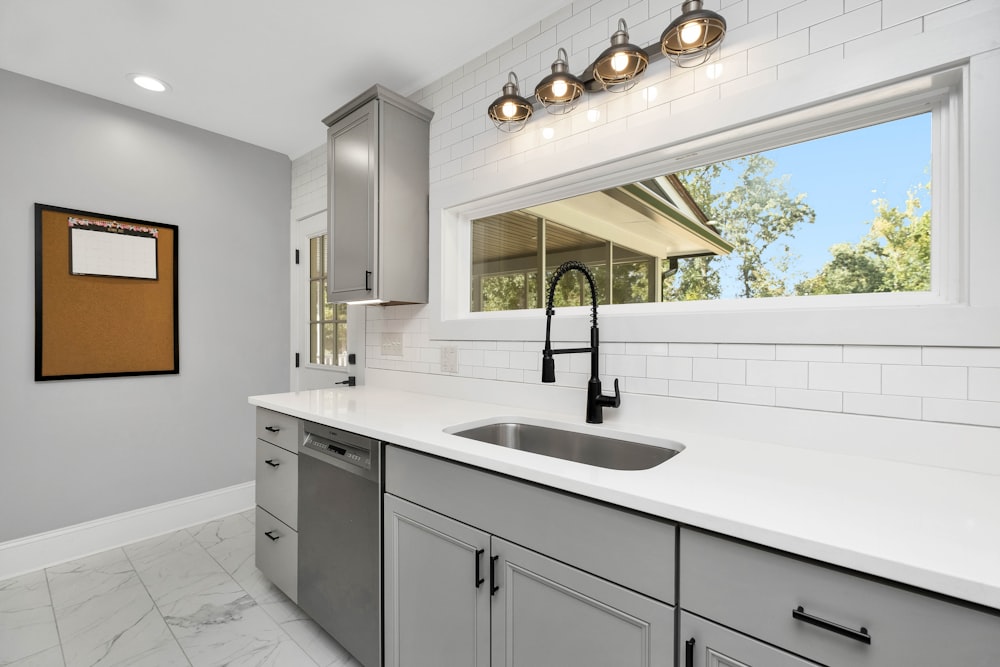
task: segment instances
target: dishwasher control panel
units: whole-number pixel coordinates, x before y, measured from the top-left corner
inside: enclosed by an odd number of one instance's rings
[[[304,428],[304,438],[302,446],[310,450],[321,453],[334,459],[346,462],[365,469],[371,469],[372,455],[373,451],[377,451],[378,441],[356,434],[313,423],[305,423]]]

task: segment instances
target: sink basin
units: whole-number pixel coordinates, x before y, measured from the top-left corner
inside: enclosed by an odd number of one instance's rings
[[[661,464],[677,454],[682,447],[674,449],[596,434],[571,431],[559,428],[512,421],[504,421],[456,430],[447,429],[452,434],[486,443],[615,470],[646,470]]]

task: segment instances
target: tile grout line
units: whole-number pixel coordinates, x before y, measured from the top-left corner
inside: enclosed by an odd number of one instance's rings
[[[42,568],[43,576],[45,580],[49,603],[52,616],[52,620],[55,627],[56,631],[60,654],[64,667],[67,665],[64,647],[57,617],[56,617],[54,601],[52,595],[48,572],[49,568]]]
[[[164,615],[158,604],[151,594],[142,577],[131,558],[128,554],[125,547],[130,545],[125,545],[120,547],[123,554],[135,573],[136,577],[146,593],[158,614],[170,633],[171,637],[188,663],[189,667],[193,667],[193,662],[174,632],[170,624],[166,622]]]

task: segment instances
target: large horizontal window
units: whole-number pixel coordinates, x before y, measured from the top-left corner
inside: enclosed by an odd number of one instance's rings
[[[931,192],[933,113],[924,112],[702,165],[616,187],[471,220],[470,311],[475,312],[541,308],[549,276],[565,260],[583,261],[594,271],[600,304],[616,304],[931,291]],[[584,283],[565,279],[554,296],[556,306],[579,305],[589,298]]]

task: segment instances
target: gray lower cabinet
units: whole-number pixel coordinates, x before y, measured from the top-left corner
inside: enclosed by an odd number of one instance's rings
[[[680,611],[680,635],[683,667],[823,667],[815,663],[801,658],[691,614],[685,611]]]
[[[499,538],[492,537],[491,548],[495,577],[492,611],[492,662],[494,666],[545,667],[665,667],[673,664],[674,634],[674,608]]]
[[[300,421],[293,417],[257,407],[256,414],[256,481],[255,564],[261,572],[293,601],[297,601],[298,513],[297,505],[298,489],[298,454],[297,450],[301,427]]]
[[[673,664],[674,616],[672,607],[543,555],[389,494],[384,497],[384,537],[385,663],[387,667],[439,667],[443,665],[533,667],[667,667]]]
[[[384,659],[386,667],[440,667],[446,665],[469,667],[489,667],[490,604],[488,568],[489,534],[386,493],[384,497]]]
[[[692,637],[696,646],[705,646],[688,628],[693,614],[827,667],[924,667],[997,667],[1000,663],[1000,613],[959,604],[868,577],[749,544],[682,527],[680,536],[679,585],[683,616],[687,624],[678,639],[683,649]],[[718,665],[757,665],[762,663],[735,654],[731,663],[721,661]],[[810,662],[775,662],[762,664],[805,665]],[[694,660],[694,667],[707,664]]]

